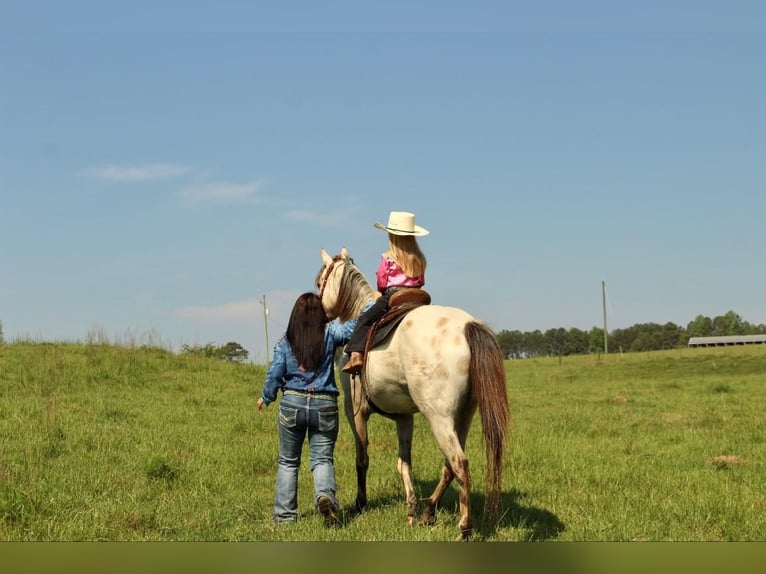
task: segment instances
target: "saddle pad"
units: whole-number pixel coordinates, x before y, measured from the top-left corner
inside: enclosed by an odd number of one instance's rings
[[[404,318],[406,316],[407,312],[398,311],[389,318],[390,310],[381,318],[377,324],[372,327],[369,338],[367,342],[366,348],[369,349],[373,348],[384,341],[392,333]]]
[[[410,311],[415,308],[425,304],[430,304],[430,296],[427,295],[429,303],[425,303],[425,298],[414,299],[410,302],[400,303],[390,308],[372,327],[368,335],[365,348],[368,350],[383,342],[396,328]]]

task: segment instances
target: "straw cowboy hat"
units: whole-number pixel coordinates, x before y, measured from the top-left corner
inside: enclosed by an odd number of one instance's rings
[[[375,223],[374,226],[395,235],[408,235],[421,236],[428,235],[430,232],[426,229],[415,224],[415,218],[414,213],[397,211],[391,211],[389,217],[387,227],[380,223]]]

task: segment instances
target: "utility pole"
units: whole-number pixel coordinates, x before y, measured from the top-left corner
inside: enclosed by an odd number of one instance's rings
[[[267,308],[265,293],[262,297],[262,301],[264,318],[265,344],[265,349],[266,353],[265,355],[266,363],[267,368],[269,364],[269,347],[268,324],[268,306]]]
[[[602,298],[604,333],[604,352],[606,356],[608,353],[608,334],[607,325],[606,302],[606,298],[605,281],[602,280]]]

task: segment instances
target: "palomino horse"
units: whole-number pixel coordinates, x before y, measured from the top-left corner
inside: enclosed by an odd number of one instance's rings
[[[471,478],[465,445],[473,417],[478,407],[482,423],[487,462],[484,518],[497,518],[500,510],[504,444],[510,420],[503,357],[495,336],[487,325],[458,308],[424,304],[411,310],[393,334],[382,343],[368,351],[362,376],[352,378],[342,372],[340,377],[344,393],[345,410],[355,438],[357,479],[356,508],[361,511],[367,504],[366,479],[369,464],[367,422],[374,411],[395,421],[398,435],[397,469],[402,479],[407,500],[408,524],[414,524],[418,500],[412,483],[411,450],[415,413],[420,412],[429,423],[436,441],[445,458],[439,482],[428,500],[419,522],[432,525],[436,519],[435,509],[454,478],[459,486],[460,538],[466,541],[472,533],[471,506]],[[344,246],[340,255],[332,257],[322,248],[321,253],[323,265],[315,281],[327,316],[345,321],[357,317],[376,293],[363,274],[354,264]]]

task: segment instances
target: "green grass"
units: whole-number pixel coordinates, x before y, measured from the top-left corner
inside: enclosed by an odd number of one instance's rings
[[[302,519],[294,525],[274,526],[270,522],[277,454],[276,405],[258,413],[256,406],[264,374],[263,367],[175,354],[162,349],[80,344],[18,342],[0,346],[0,540],[70,541],[75,540],[447,541],[457,537],[457,492],[454,486],[446,493],[435,527],[407,527],[403,491],[396,469],[394,424],[376,415],[370,421],[369,509],[358,517],[349,510],[356,494],[353,443],[344,419],[335,453],[343,527],[327,531],[312,505],[312,483],[306,459],[301,470],[299,500]],[[477,540],[500,541],[763,540],[766,529],[766,347],[756,346],[506,362],[513,425],[504,463],[504,516],[495,524],[482,523],[484,463],[478,416],[467,448],[474,480],[473,513]],[[420,496],[427,497],[437,481],[441,458],[426,423],[417,417],[413,450],[415,484]]]

